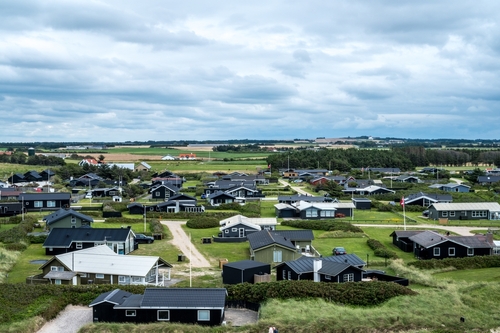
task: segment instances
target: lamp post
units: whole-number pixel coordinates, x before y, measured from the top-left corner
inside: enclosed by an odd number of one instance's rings
[[[146,232],[146,206],[144,206],[144,232]]]

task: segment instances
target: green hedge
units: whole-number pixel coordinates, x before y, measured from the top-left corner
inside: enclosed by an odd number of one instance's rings
[[[356,233],[363,233],[362,229],[349,223],[332,220],[287,220],[282,222],[281,221],[281,225],[289,226],[299,228],[316,230],[335,231],[337,230],[342,231]]]
[[[473,269],[485,268],[500,267],[500,256],[495,255],[493,256],[477,256],[461,258],[455,258],[435,259],[415,261],[407,264],[420,269],[440,269],[449,267],[453,267],[458,270]]]
[[[367,244],[374,252],[375,256],[386,258],[395,259],[399,258],[398,257],[396,253],[388,249],[379,241],[375,239],[369,239],[367,240]]]
[[[197,229],[204,229],[216,227],[220,226],[219,222],[220,220],[219,218],[215,217],[202,216],[198,216],[196,217],[191,219],[187,221],[186,226],[190,228]]]
[[[33,216],[26,216],[23,222],[22,219],[19,224],[9,230],[5,230],[0,232],[0,242],[5,243],[17,243],[23,240],[29,241],[26,235],[34,229],[34,224],[37,223],[37,219]]]
[[[306,280],[296,281],[285,280],[276,282],[252,284],[247,283],[232,285],[226,285],[228,292],[228,298],[231,300],[243,300],[258,303],[274,298],[280,299],[299,298],[322,298],[328,301],[349,305],[366,306],[373,306],[384,302],[394,297],[402,295],[417,295],[412,290],[395,283],[390,283],[377,281],[373,281],[369,283],[359,283],[355,282],[345,283],[323,283]]]

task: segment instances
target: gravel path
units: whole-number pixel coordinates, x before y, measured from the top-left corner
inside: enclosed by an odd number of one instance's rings
[[[211,267],[209,262],[195,247],[191,245],[191,241],[189,237],[182,228],[181,226],[187,222],[173,221],[161,221],[162,224],[167,226],[171,232],[173,237],[171,243],[179,248],[182,253],[189,259],[192,267],[202,268],[203,267]]]
[[[80,306],[68,305],[63,311],[58,314],[58,316],[49,322],[48,322],[36,333],[76,333],[81,327],[85,325],[93,322],[92,313],[92,309],[84,306]]]

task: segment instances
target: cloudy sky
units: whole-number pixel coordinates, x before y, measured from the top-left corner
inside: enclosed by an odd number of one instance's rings
[[[378,137],[500,139],[500,0],[451,1],[360,0],[338,1],[256,0],[252,1],[78,0],[0,1],[0,141],[128,141],[194,139],[283,139],[371,135]]]

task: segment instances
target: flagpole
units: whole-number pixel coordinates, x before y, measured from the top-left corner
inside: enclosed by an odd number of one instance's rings
[[[190,289],[192,286],[192,249],[191,232],[189,235],[190,247],[189,262],[190,280]]]
[[[404,225],[404,229],[406,232],[406,223],[405,208],[404,195],[401,200],[403,208]]]

